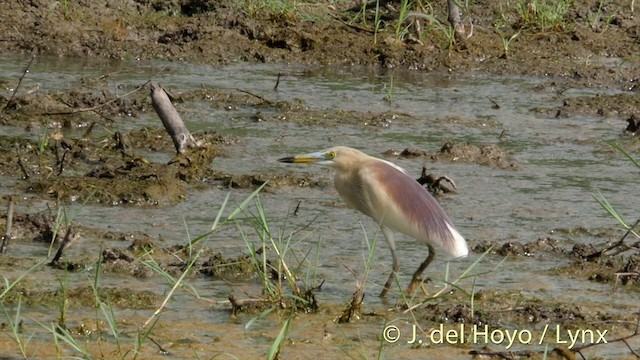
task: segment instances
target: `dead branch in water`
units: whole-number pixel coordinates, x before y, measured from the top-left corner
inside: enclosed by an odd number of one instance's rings
[[[158,84],[152,81],[150,85],[151,92],[152,104],[154,109],[162,121],[165,128],[171,137],[178,154],[182,153],[188,148],[200,147],[202,144],[196,141],[189,131],[163,88]]]
[[[452,190],[445,186],[440,183],[444,180],[452,185],[453,189],[457,189],[455,182],[447,176],[443,176],[437,177],[431,174],[426,173],[427,170],[425,166],[423,166],[420,178],[415,180],[423,186],[427,185],[426,186],[427,188],[432,194],[436,194],[440,191],[444,193],[455,192],[455,190]]]
[[[264,97],[260,95],[244,90],[240,89],[236,89],[236,91],[238,91],[247,94],[256,98],[257,98],[265,103],[270,106],[273,106],[273,103]]]
[[[54,257],[49,264],[51,266],[57,266],[60,259],[63,253],[63,251],[79,238],[79,234],[75,232],[70,224],[67,225],[67,229],[64,237],[60,244],[60,245]]]
[[[630,245],[624,243],[625,239],[631,234],[635,234],[634,230],[640,223],[640,218],[630,227],[620,240],[612,244],[607,246],[603,249],[594,253],[588,255],[584,257],[587,261],[592,261],[603,256],[608,253],[610,253],[609,257],[610,256],[614,256],[626,251],[634,249],[640,251],[640,240]]]
[[[343,264],[347,269],[354,277],[356,281],[356,289],[352,295],[350,300],[346,307],[341,314],[336,320],[339,323],[349,323],[352,318],[359,318],[362,311],[362,307],[365,294],[364,295],[364,290],[366,283],[366,274],[363,282],[359,281],[358,277],[354,270],[353,270],[345,264]]]
[[[11,239],[11,235],[13,216],[13,211],[14,205],[13,198],[10,194],[8,197],[9,204],[8,202],[7,218],[6,222],[5,233],[2,239],[2,243],[0,247],[0,254],[5,254],[8,246]]]
[[[3,109],[3,112],[6,112],[8,108],[15,96],[24,78],[29,71],[30,68],[32,64],[35,59],[36,55],[33,55],[27,66],[23,72],[22,76],[20,77],[17,85],[12,93],[12,94],[7,102],[7,103]]]

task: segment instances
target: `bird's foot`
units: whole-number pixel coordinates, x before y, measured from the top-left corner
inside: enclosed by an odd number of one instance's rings
[[[424,280],[418,277],[418,278],[413,278],[407,289],[405,293],[406,298],[407,297],[411,297],[418,286],[419,286],[425,296],[429,295],[428,291],[426,290],[425,283],[426,283],[431,281],[430,277],[425,280]]]

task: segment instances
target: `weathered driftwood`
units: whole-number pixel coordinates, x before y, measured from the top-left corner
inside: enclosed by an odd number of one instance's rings
[[[427,174],[427,170],[425,166],[423,166],[420,178],[416,179],[417,182],[424,186],[426,185],[428,191],[435,195],[440,192],[447,193],[451,192],[455,192],[456,186],[455,182],[447,176],[443,176],[437,177],[431,174]],[[450,189],[440,183],[444,180],[448,182],[452,185],[454,190]]]
[[[455,31],[455,39],[459,44],[463,45],[467,37],[471,35],[471,33],[467,36],[465,28],[461,19],[461,12],[459,8],[456,0],[447,0],[448,10],[448,21],[453,27]]]
[[[54,257],[49,264],[51,266],[57,266],[62,255],[64,250],[66,249],[80,237],[78,233],[72,228],[71,224],[68,224],[66,232],[64,237],[61,242],[57,251]]]
[[[160,85],[152,81],[150,84],[152,103],[154,109],[162,121],[165,128],[171,137],[175,146],[177,153],[181,154],[188,148],[192,148],[201,146],[190,133],[165,91]]]

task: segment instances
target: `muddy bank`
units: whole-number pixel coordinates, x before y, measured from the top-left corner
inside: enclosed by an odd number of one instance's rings
[[[390,2],[378,10],[379,26],[375,27],[376,13],[375,2],[363,7],[348,1],[292,4],[272,7],[251,1],[129,1],[120,2],[77,2],[7,1],[0,5],[3,40],[0,45],[2,51],[124,59],[141,59],[158,58],[170,60],[227,64],[239,61],[350,65],[379,65],[389,68],[401,67],[426,70],[483,71],[504,74],[520,74],[557,77],[563,84],[576,83],[582,86],[607,86],[629,90],[637,87],[640,46],[640,28],[637,8],[633,12],[628,0],[611,1],[604,5],[573,2],[548,22],[544,22],[546,8],[525,10],[516,6],[487,1],[474,2],[462,11],[467,33],[472,35],[461,45],[451,44],[442,24],[446,26],[446,2],[436,2],[427,7],[409,9],[424,14],[426,19],[409,17],[397,27],[400,4]]]

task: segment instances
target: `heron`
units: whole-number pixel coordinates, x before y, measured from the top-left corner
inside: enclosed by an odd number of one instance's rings
[[[392,260],[392,271],[379,297],[385,297],[400,267],[395,245],[394,229],[427,245],[428,255],[415,272],[406,291],[408,297],[413,293],[417,285],[422,283],[421,275],[435,257],[435,247],[441,248],[453,257],[462,257],[468,255],[468,248],[465,239],[456,229],[446,213],[433,196],[402,168],[388,161],[371,156],[351,147],[335,146],[321,151],[278,159],[279,162],[287,163],[328,165],[336,170],[334,184],[338,193],[349,206],[370,217],[378,224],[390,249]]]

